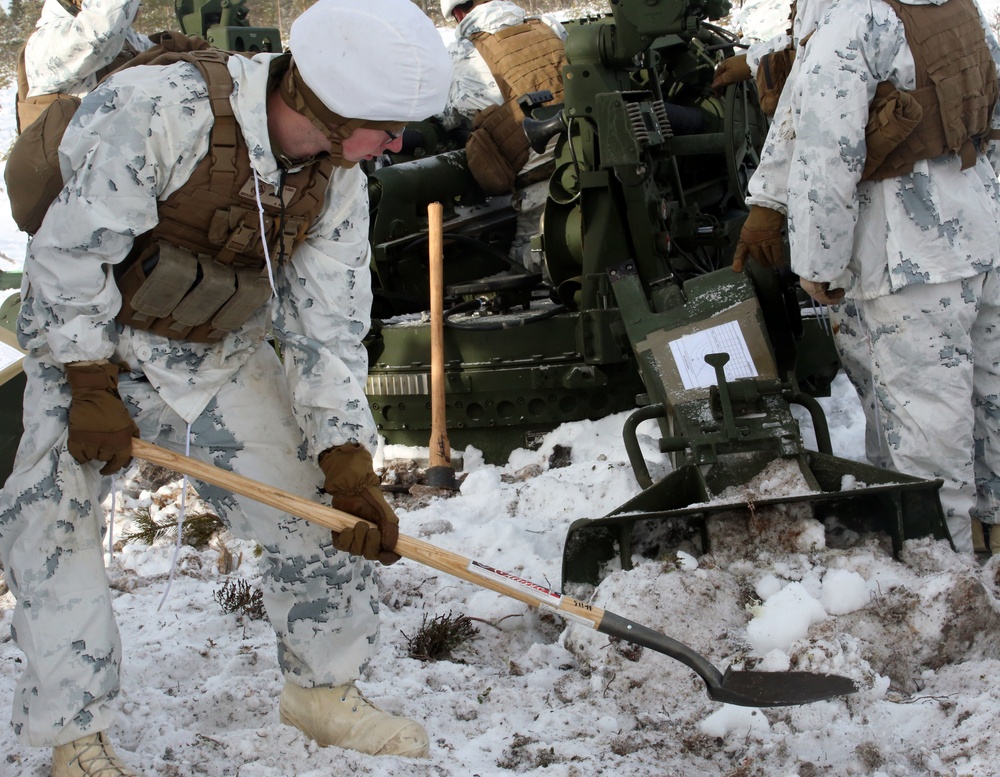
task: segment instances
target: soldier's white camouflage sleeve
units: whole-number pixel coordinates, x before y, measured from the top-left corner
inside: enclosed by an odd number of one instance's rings
[[[374,453],[378,434],[364,393],[368,367],[367,353],[362,341],[369,329],[372,297],[369,263],[367,180],[358,168],[336,170],[327,191],[325,209],[292,259],[278,274],[279,301],[274,314],[274,330],[282,346],[286,373],[291,387],[293,409],[309,445],[308,455],[315,457],[325,449],[348,442],[358,442]]]
[[[795,126],[791,106],[791,97],[801,61],[798,49],[784,87],[777,104],[761,154],[760,164],[748,183],[747,203],[764,207],[787,214],[788,186],[788,177],[795,140]],[[798,0],[796,16],[793,21],[794,40],[783,34],[764,43],[751,46],[747,53],[747,61],[755,72],[763,55],[790,45],[797,45],[802,37],[812,32],[817,24],[815,13],[817,7],[823,4],[818,0]]]
[[[756,76],[756,71],[765,55],[787,48],[791,43],[791,38],[787,33],[783,33],[764,41],[758,41],[749,45],[745,52],[746,62],[754,77]]]
[[[499,88],[485,61],[468,39],[460,38],[453,42],[449,49],[453,64],[452,80],[445,109],[438,117],[445,128],[449,130],[464,126],[471,127],[472,118],[480,111],[492,105],[502,103],[503,99]]]
[[[127,80],[111,77],[83,101],[67,131],[59,151],[66,185],[49,209],[39,230],[29,244],[24,270],[31,285],[21,310],[20,335],[23,346],[39,350],[48,346],[62,363],[110,357],[116,342],[114,318],[122,302],[110,269],[126,257],[136,237],[157,224],[156,199],[173,191],[185,181],[208,148],[208,135],[213,119],[205,84],[195,67],[182,63],[168,68],[171,88],[167,94],[158,79],[163,76],[163,68],[135,68],[127,71]]]
[[[848,11],[832,16],[815,31],[804,50],[791,96],[795,122],[795,143],[788,176],[788,208],[792,269],[802,278],[820,282],[832,282],[843,276],[851,258],[858,215],[858,186],[864,166],[866,151],[864,132],[869,106],[878,82],[888,78],[891,59],[905,43],[905,38],[885,34],[871,22],[871,16]]]
[[[788,196],[787,185],[792,153],[794,148],[795,133],[791,109],[789,105],[787,85],[793,84],[794,66],[793,70],[786,84],[786,88],[779,101],[761,152],[760,161],[748,184],[747,204],[760,206],[786,214]]]
[[[95,73],[115,59],[126,41],[138,50],[144,50],[151,45],[150,40],[132,31],[132,24],[140,6],[140,0],[84,0],[83,7],[74,18],[55,0],[46,0],[41,17],[33,34],[29,37],[25,51],[25,70],[31,96],[57,92],[81,96],[92,90],[96,84]]]

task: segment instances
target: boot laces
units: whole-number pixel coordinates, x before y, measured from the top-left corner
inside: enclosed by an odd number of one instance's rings
[[[92,740],[73,743],[76,754],[70,763],[76,763],[88,777],[134,777],[135,773],[128,769],[120,760],[102,731]]]

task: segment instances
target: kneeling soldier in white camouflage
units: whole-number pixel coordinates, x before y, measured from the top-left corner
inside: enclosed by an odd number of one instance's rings
[[[261,544],[264,603],[277,638],[279,663],[286,680],[279,717],[319,742],[371,753],[426,757],[429,738],[419,723],[382,712],[362,698],[353,683],[375,655],[379,603],[374,561],[393,562],[398,520],[379,492],[370,457],[377,434],[363,391],[368,364],[362,339],[368,329],[371,303],[366,180],[354,163],[399,148],[402,125],[442,110],[450,81],[450,61],[435,27],[410,0],[319,0],[292,24],[289,54],[229,55],[216,51],[169,55],[159,66],[132,68],[107,80],[81,103],[59,149],[66,183],[30,244],[18,336],[25,349],[24,437],[0,502],[0,554],[17,604],[11,632],[27,660],[14,697],[13,724],[23,743],[53,747],[53,775],[132,775],[107,742],[123,655],[101,552],[101,480],[128,464],[135,435],[244,475],[309,497],[327,491],[335,506],[374,522],[379,528],[330,536],[330,531],[202,483],[197,488],[236,534]],[[281,345],[283,364],[264,337],[270,324]]]

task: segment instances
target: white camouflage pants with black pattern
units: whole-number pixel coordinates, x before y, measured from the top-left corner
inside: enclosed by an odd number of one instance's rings
[[[864,438],[866,459],[874,466],[885,468],[891,466],[881,430],[880,415],[872,385],[872,363],[871,342],[867,327],[858,309],[858,305],[853,299],[846,299],[840,304],[827,308],[835,333],[834,341],[843,370],[857,393],[865,419],[865,433]]]
[[[101,534],[105,516],[100,506],[101,462],[79,465],[66,450],[69,391],[61,366],[29,355],[26,359],[25,428],[14,469],[0,497],[0,553],[10,587],[17,600],[11,634],[27,659],[15,693],[12,723],[22,742],[35,746],[54,746],[109,727],[113,716],[110,702],[118,693],[122,649],[103,561]],[[260,560],[265,608],[277,638],[279,664],[287,680],[306,687],[343,684],[355,680],[371,658],[378,629],[378,590],[373,564],[333,549],[329,530],[214,487],[195,483],[200,496],[210,503],[236,536],[257,541],[265,550]],[[305,458],[303,436],[291,412],[285,378],[273,349],[261,346],[191,427],[191,455],[251,478],[314,499],[323,481],[316,462]],[[183,453],[186,424],[162,400],[147,381],[122,374],[119,391],[140,428],[143,439]]]
[[[941,499],[952,538],[959,551],[972,552],[971,517],[991,524],[1000,521],[1000,306],[1000,278],[994,270],[968,279],[940,284],[912,284],[891,295],[859,302],[872,342],[873,380],[892,469],[926,478],[942,478]]]

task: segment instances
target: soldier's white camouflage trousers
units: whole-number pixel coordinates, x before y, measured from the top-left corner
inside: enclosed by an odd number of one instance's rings
[[[964,280],[941,284],[912,284],[889,296],[858,302],[872,341],[873,379],[885,440],[893,469],[918,476],[945,480],[940,494],[952,538],[959,551],[972,552],[970,517],[995,524],[1000,503],[1000,278],[992,271]]]
[[[101,530],[105,517],[99,503],[102,463],[78,464],[66,450],[69,392],[61,366],[29,355],[26,359],[25,428],[14,470],[0,497],[0,552],[10,587],[17,600],[12,634],[27,660],[15,694],[12,723],[22,742],[36,746],[58,745],[109,727],[112,713],[109,703],[118,693],[121,646],[103,560]],[[342,684],[356,679],[371,657],[378,628],[377,584],[372,564],[333,549],[330,531],[206,484],[196,483],[197,490],[218,512],[236,536],[256,540],[265,550],[260,560],[265,608],[277,637],[279,663],[286,679],[304,686]],[[287,386],[274,350],[263,345],[191,426],[191,455],[254,479],[311,498],[317,498],[323,473],[305,454],[303,436],[290,410]],[[186,426],[142,376],[121,376],[120,392],[146,440],[183,453]]]
[[[835,332],[834,341],[844,372],[856,390],[864,414],[865,424],[865,456],[872,465],[885,468],[891,465],[881,430],[880,415],[872,384],[872,363],[871,342],[867,327],[854,300],[846,299],[841,304],[827,308]]]
[[[543,253],[532,251],[531,238],[541,231],[541,221],[548,192],[548,181],[529,184],[512,197],[512,205],[517,213],[515,233],[509,253],[509,258],[527,269],[530,273],[545,273]]]

